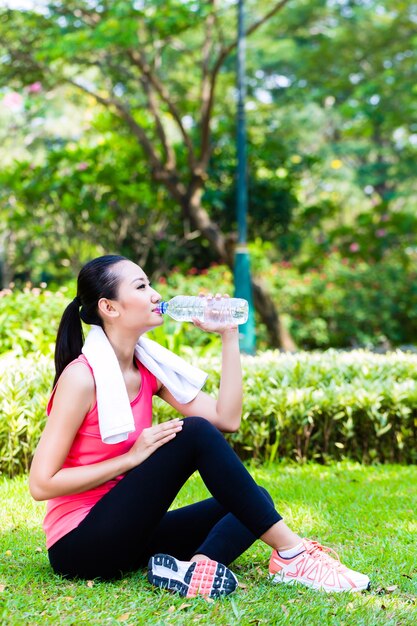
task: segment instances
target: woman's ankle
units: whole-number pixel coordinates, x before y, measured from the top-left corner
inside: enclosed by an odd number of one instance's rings
[[[288,527],[283,520],[281,520],[275,524],[265,533],[260,538],[271,547],[278,551],[292,549],[302,542],[302,538]]]

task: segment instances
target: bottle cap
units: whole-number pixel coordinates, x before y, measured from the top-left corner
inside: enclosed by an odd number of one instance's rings
[[[158,304],[157,309],[157,311],[161,314],[167,313],[166,312],[168,308],[168,302],[164,301],[162,301]]]

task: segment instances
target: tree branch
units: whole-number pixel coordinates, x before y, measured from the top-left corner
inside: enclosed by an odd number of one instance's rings
[[[257,30],[271,18],[281,10],[285,7],[289,0],[280,0],[274,7],[261,18],[246,29],[245,33],[245,37],[248,37],[252,34]],[[237,46],[237,39],[236,39],[228,45],[222,49],[216,61],[213,72],[215,71],[218,72],[225,59]]]
[[[209,154],[210,124],[213,105],[215,88],[218,74],[222,65],[227,57],[237,46],[237,38],[228,45],[222,48],[215,62],[210,74],[210,87],[205,106],[202,112],[201,123],[201,128],[202,146],[204,141],[205,151],[201,154],[202,167],[204,168],[208,165]],[[272,17],[285,7],[289,0],[281,0],[275,5],[261,18],[250,26],[245,32],[246,37],[250,36]]]
[[[154,91],[148,81],[142,80],[144,91],[147,97],[150,111],[153,115],[156,127],[156,131],[162,145],[166,161],[165,163],[165,167],[170,170],[175,169],[176,161],[175,153],[169,142],[159,113]]]
[[[174,169],[168,169],[162,162],[155,150],[145,131],[134,119],[129,110],[117,100],[113,98],[108,98],[104,97],[71,79],[65,79],[68,83],[83,91],[95,99],[101,104],[107,108],[115,108],[119,115],[126,123],[142,147],[150,163],[152,178],[157,182],[163,183],[178,202],[182,203],[186,194],[186,187],[181,183],[178,172]]]
[[[100,95],[74,80],[69,78],[65,81],[91,96],[98,102],[107,108],[115,108],[127,124],[142,146],[153,168],[158,168],[162,167],[162,163],[154,148],[148,138],[144,130],[134,119],[131,114],[122,103],[113,98],[108,98]]]
[[[194,167],[195,160],[194,149],[190,137],[185,128],[182,122],[181,116],[168,91],[160,81],[145,58],[143,53],[130,50],[128,53],[130,59],[141,71],[158,94],[163,102],[167,105],[168,109],[176,123],[178,127],[188,152],[188,160],[191,168]]]
[[[215,6],[216,0],[211,1],[213,12],[209,14],[206,21],[205,36],[202,49],[202,72],[201,95],[201,106],[200,110],[201,130],[200,157],[200,161],[202,165],[202,170],[205,171],[210,157],[210,127],[208,123],[212,106],[211,74],[209,70],[210,60],[210,54],[212,50],[213,36],[213,29],[215,22]]]

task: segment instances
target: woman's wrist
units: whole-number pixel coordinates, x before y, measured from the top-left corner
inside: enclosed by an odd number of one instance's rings
[[[222,340],[229,339],[235,339],[239,337],[239,330],[237,326],[236,327],[228,328],[223,331],[220,333]]]

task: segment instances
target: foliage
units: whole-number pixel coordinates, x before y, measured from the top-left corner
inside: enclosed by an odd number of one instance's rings
[[[22,214],[30,209],[41,215],[35,241],[47,241],[55,230],[45,228],[44,217],[52,221],[64,236],[53,242],[52,250],[56,256],[76,261],[77,232],[95,248],[109,242],[118,249],[128,248],[130,256],[156,253],[149,263],[169,262],[173,246],[178,261],[185,257],[181,237],[195,260],[200,258],[203,247],[206,264],[216,258],[227,259],[224,236],[200,202],[211,152],[212,115],[223,110],[216,100],[216,85],[221,82],[227,91],[233,83],[233,74],[224,70],[224,61],[236,48],[236,35],[233,21],[234,7],[223,6],[220,28],[216,6],[210,2],[200,3],[171,1],[158,4],[157,11],[154,2],[137,3],[124,0],[96,5],[80,0],[64,4],[49,2],[47,10],[5,10],[1,12],[0,29],[1,51],[5,61],[0,77],[2,88],[19,90],[30,97],[14,92],[22,101],[22,109],[34,102],[29,86],[39,85],[40,96],[55,98],[61,95],[78,102],[83,111],[97,105],[92,116],[101,110],[107,120],[106,127],[99,128],[82,115],[85,125],[77,124],[75,157],[69,154],[69,174],[64,174],[62,164],[47,155],[39,169],[32,173],[33,163],[19,165],[6,174],[7,183],[3,199],[3,211],[12,234],[16,215],[20,228],[16,242],[7,238],[7,223],[3,233],[6,262],[10,265],[24,263],[23,246],[29,247],[28,267],[39,265],[38,247],[29,246],[24,236]],[[109,166],[103,173],[99,155],[80,155],[85,144],[96,146],[99,154],[105,134],[109,145],[123,151],[118,160],[110,153],[105,160]],[[260,16],[252,30],[269,19],[288,2],[280,0],[272,10],[263,1]],[[54,144],[68,143],[68,138],[57,131]],[[146,232],[140,237],[138,226],[146,227]],[[98,159],[97,175],[91,166]],[[171,215],[161,216],[161,207]],[[32,117],[28,115],[27,124],[32,127]],[[40,105],[38,123],[43,112]]]
[[[53,348],[60,319],[64,310],[68,303],[68,287],[63,287],[55,293],[44,288],[26,286],[22,291],[9,289],[0,291],[0,354],[13,350],[15,354],[25,355],[29,352],[40,352],[44,354],[49,354]]]
[[[372,263],[341,256],[335,253],[323,258],[317,268],[309,271],[286,262],[276,263],[270,261],[271,248],[258,240],[251,248],[252,263],[258,273],[262,275],[282,313],[295,342],[300,349],[317,349],[363,347],[385,349],[394,346],[417,345],[417,276],[415,270],[415,255],[413,251],[386,255],[380,262]],[[75,294],[75,284],[69,283],[55,292],[42,288],[26,287],[22,292],[16,289],[0,291],[0,354],[9,350],[22,354],[34,351],[51,354],[60,318],[66,305]],[[233,278],[229,268],[213,265],[203,270],[192,267],[185,273],[177,268],[165,276],[155,277],[153,285],[165,300],[178,294],[195,295],[199,293],[218,292],[233,295]],[[190,346],[201,356],[214,348],[219,349],[218,336],[202,333],[191,324],[179,324],[166,316],[164,326],[151,332],[149,336],[176,352],[191,356]],[[267,344],[265,329],[258,319],[257,323],[258,349],[264,349]]]
[[[174,624],[184,626],[192,624],[247,626],[251,624],[283,626],[309,626],[313,624],[363,626],[414,626],[417,619],[415,597],[417,592],[416,547],[414,538],[417,474],[417,467],[380,466],[368,467],[350,463],[339,463],[326,468],[315,464],[297,467],[282,464],[250,469],[256,481],[268,489],[280,513],[292,529],[334,548],[344,563],[371,576],[370,593],[327,594],[287,585],[273,586],[266,575],[270,548],[258,541],[231,566],[241,582],[236,593],[222,600],[210,602],[200,599],[187,600],[164,592],[155,593],[148,584],[145,570],[128,575],[119,581],[107,582],[66,580],[54,574],[48,562],[41,525],[44,514],[44,503],[36,503],[29,497],[26,476],[0,482],[0,621],[6,626],[43,626],[47,624],[83,624],[90,626],[118,623],[149,625]],[[176,500],[174,506],[183,506],[207,497],[207,492],[200,478],[193,475]]]
[[[417,302],[417,276],[415,268],[415,253],[403,254],[398,251],[385,256],[381,261],[372,263],[342,257],[336,253],[323,258],[317,269],[302,271],[286,263],[272,265],[264,275],[273,289],[274,296],[280,303],[281,311],[288,316],[288,326],[298,346],[307,349],[316,348],[364,346],[370,347],[417,344],[416,310]]]
[[[162,189],[156,190],[149,183],[149,176],[142,152],[130,137],[103,114],[95,123],[90,140],[58,142],[50,147],[41,164],[30,160],[16,163],[0,172],[1,193],[0,208],[4,215],[3,235],[7,237],[7,259],[13,259],[13,279],[37,281],[52,280],[60,282],[67,279],[91,257],[114,251],[146,265],[150,272],[164,273],[171,265],[188,259],[182,226],[172,211],[172,203]],[[31,214],[29,238],[27,214],[28,206]]]
[[[265,461],[282,457],[299,461],[349,458],[366,462],[396,462],[411,463],[417,461],[417,357],[399,352],[381,356],[359,351],[345,353],[329,352],[320,354],[300,353],[292,356],[269,351],[259,356],[244,358],[244,408],[242,424],[239,431],[230,436],[230,441],[243,457]],[[32,453],[45,422],[45,409],[53,375],[51,358],[34,353],[26,358],[9,354],[0,359],[1,380],[0,385],[0,470],[7,475],[15,475],[28,469]],[[220,366],[218,358],[206,356],[194,361],[210,375],[205,390],[212,392],[218,387]],[[156,398],[155,416],[159,419],[168,419],[176,413],[169,405]]]
[[[371,354],[364,351],[312,353],[286,355],[271,351],[258,356],[244,358],[244,407],[242,424],[239,431],[231,436],[232,443],[244,457],[256,458],[262,461],[281,457],[299,460],[318,459],[325,461],[330,459],[351,458],[366,462],[416,461],[417,357],[399,352],[384,356]],[[215,389],[218,384],[219,368],[218,359],[200,360],[200,366],[210,372],[208,389]],[[161,403],[160,408],[164,417],[172,414],[169,408]]]
[[[5,151],[19,143],[23,154],[3,172],[0,205],[0,253],[10,266],[8,272],[37,280],[42,269],[62,280],[68,264],[76,266],[92,253],[113,249],[147,262],[152,271],[164,274],[173,265],[205,267],[220,256],[203,235],[220,228],[228,241],[235,237],[235,57],[235,3],[136,2],[123,0],[95,5],[81,0],[64,3],[49,2],[47,11],[2,10],[0,24],[2,63],[0,83],[5,95],[0,114],[6,118]],[[309,264],[336,245],[348,255],[360,251],[361,258],[381,259],[386,249],[415,244],[415,90],[414,8],[407,0],[340,2],[317,0],[276,3],[283,7],[257,30],[251,27],[271,10],[271,2],[247,0],[246,5],[250,34],[248,38],[247,107],[249,186],[249,236],[270,241],[288,261],[298,255]],[[196,205],[208,220],[198,224],[191,213]],[[202,194],[202,205],[192,193]]]
[[[38,442],[44,426],[47,396],[50,391],[53,378],[53,364],[51,358],[34,352],[29,359],[11,353],[0,358],[0,452],[1,464],[0,473],[12,476],[28,470],[34,450]]]
[[[32,352],[38,352],[49,356],[53,350],[60,320],[65,308],[75,295],[76,287],[72,282],[53,292],[44,287],[34,287],[27,285],[23,290],[15,289],[0,290],[0,355],[9,351],[22,355]],[[173,272],[168,278],[162,277],[153,284],[165,301],[176,294],[193,295],[212,292],[231,293],[232,288],[230,271],[223,267],[214,266],[200,273],[192,267],[186,275],[179,271]],[[187,346],[191,345],[200,355],[221,343],[217,336],[203,333],[190,324],[180,324],[166,316],[164,326],[152,331],[147,335],[173,351],[187,353]],[[88,325],[83,330],[88,333]]]
[[[287,36],[277,40],[273,52],[267,44],[257,49],[256,62],[264,69],[253,82],[254,90],[264,88],[265,83],[273,85],[270,91],[274,106],[285,110],[287,119],[304,119],[299,154],[309,154],[312,149],[323,165],[312,174],[322,195],[344,197],[349,192],[346,183],[352,180],[351,191],[362,191],[362,202],[366,203],[366,197],[370,198],[373,204],[387,207],[395,200],[412,208],[415,187],[410,178],[416,148],[414,119],[416,114],[416,105],[412,87],[416,73],[414,37],[415,7],[407,0],[370,0],[366,2],[317,2],[300,3],[292,15],[294,28]],[[321,124],[322,132],[314,135],[318,143],[313,147],[311,131],[313,124]],[[273,33],[272,25],[266,25],[269,36]],[[304,21],[295,21],[304,10]],[[295,138],[295,129],[291,128],[290,133]],[[393,94],[401,94],[397,99]]]

